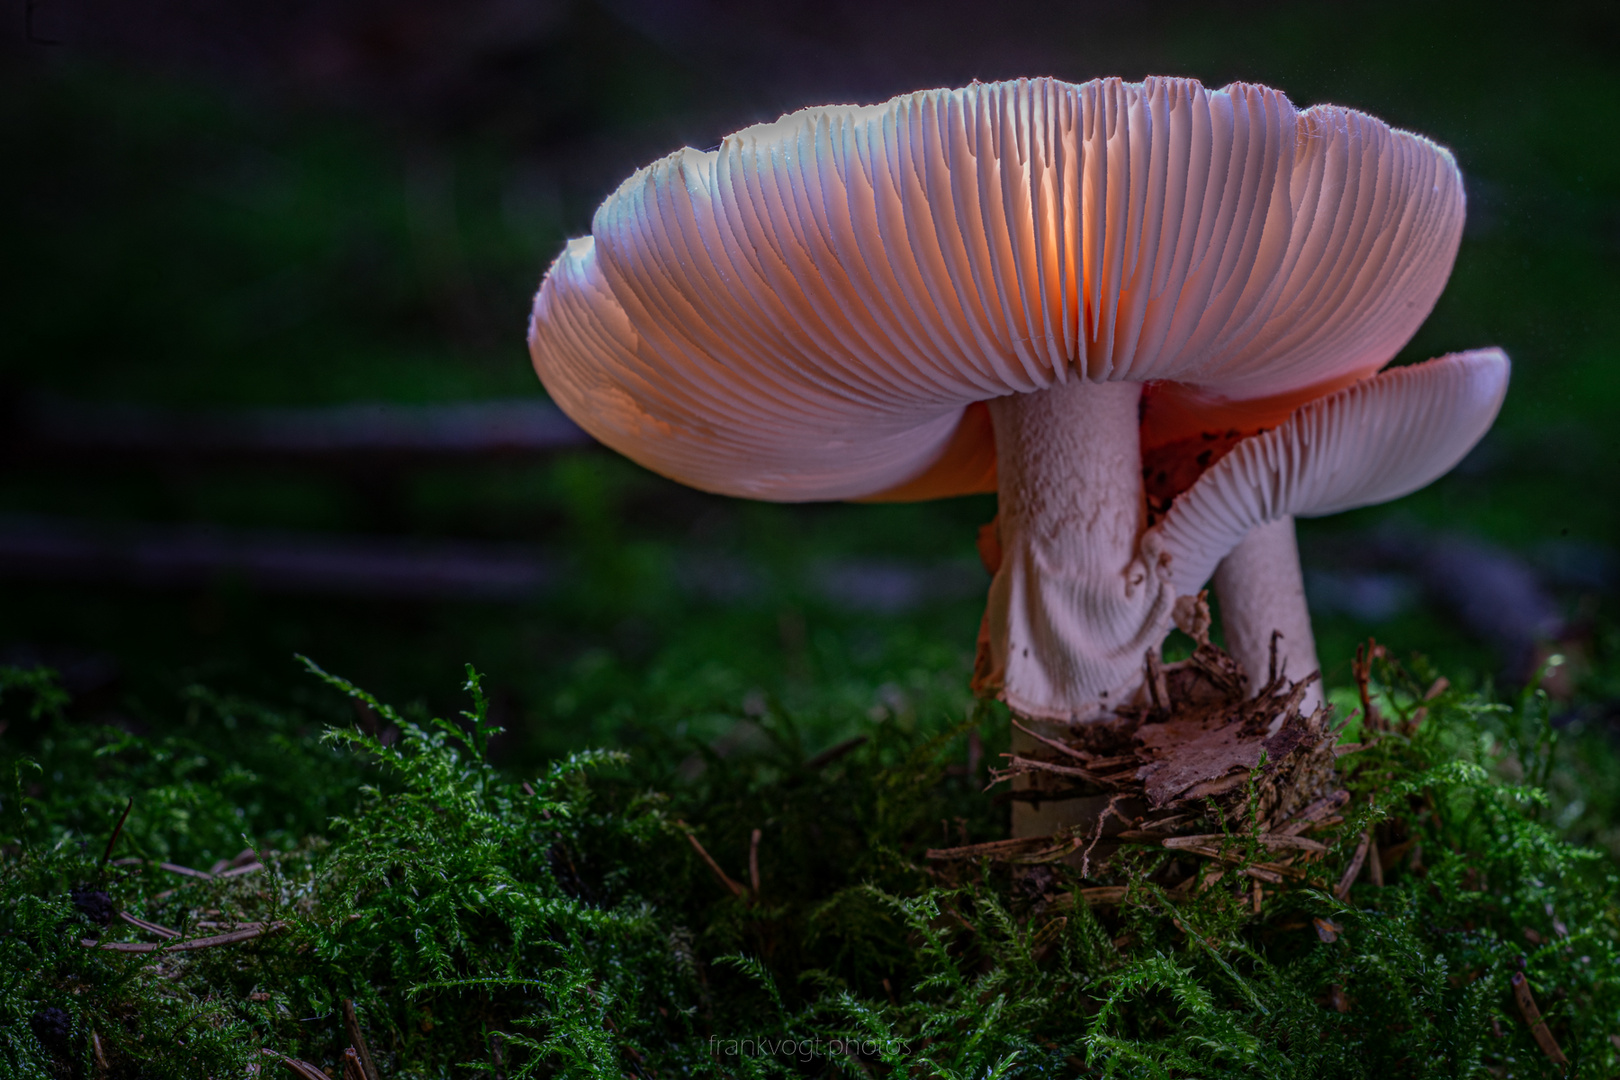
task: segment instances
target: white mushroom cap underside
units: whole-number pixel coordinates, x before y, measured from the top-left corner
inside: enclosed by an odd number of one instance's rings
[[[1448,151],[1358,112],[1324,105],[1299,113],[1280,92],[1245,83],[1210,92],[1193,80],[1158,78],[1139,83],[1030,80],[915,93],[877,106],[810,109],[732,135],[713,153],[684,149],[633,175],[597,210],[591,237],[573,241],[551,269],[536,300],[529,341],[536,369],[555,401],[597,438],[654,470],[708,491],[782,500],[863,497],[919,476],[938,460],[969,403],[1069,380],[1184,380],[1237,398],[1268,395],[1376,372],[1432,309],[1454,259],[1465,208],[1460,177]]]
[[[1424,487],[1454,467],[1489,429],[1502,405],[1509,379],[1510,361],[1499,348],[1454,354],[1417,365],[1392,369],[1301,408],[1280,427],[1241,441],[1176,499],[1158,532],[1160,550],[1169,556],[1169,571],[1178,595],[1191,595],[1209,579],[1218,563],[1254,527],[1288,516],[1320,516],[1389,501]]]

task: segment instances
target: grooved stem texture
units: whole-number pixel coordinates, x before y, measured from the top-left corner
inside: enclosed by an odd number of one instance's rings
[[[994,691],[1016,712],[1031,719],[1065,721],[1090,720],[1129,700],[1140,686],[1146,651],[1159,648],[1170,623],[1174,592],[1161,568],[1138,554],[1144,524],[1139,431],[1139,383],[1070,381],[1040,392],[998,398],[989,402],[997,448],[1002,562],[990,588],[987,611],[989,666],[981,676],[981,689]]]

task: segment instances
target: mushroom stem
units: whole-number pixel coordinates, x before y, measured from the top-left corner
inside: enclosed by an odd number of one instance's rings
[[[998,515],[1002,560],[988,593],[986,648],[976,680],[978,690],[994,692],[1015,712],[1029,719],[1068,722],[1092,719],[1131,699],[1141,685],[1145,653],[1160,646],[1169,625],[1175,595],[1164,572],[1138,551],[1145,524],[1139,428],[1140,385],[1132,382],[1091,383],[1075,379],[1043,391],[996,398],[989,402],[996,443],[999,492]]]
[[[1319,668],[1303,584],[1293,517],[1289,516],[1252,528],[1218,566],[1213,577],[1227,649],[1248,676],[1251,694],[1269,679],[1272,633],[1280,633],[1277,645],[1277,667],[1296,682]],[[1320,680],[1308,689],[1300,707],[1307,715],[1323,703]]]

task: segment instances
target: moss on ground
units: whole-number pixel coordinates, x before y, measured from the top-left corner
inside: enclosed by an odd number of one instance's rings
[[[982,787],[982,745],[993,755],[1001,720],[990,707],[956,725],[873,720],[863,743],[808,757],[791,717],[767,708],[728,751],[645,731],[628,752],[576,753],[534,777],[507,776],[485,762],[491,727],[476,675],[468,711],[455,721],[409,717],[318,671],[357,704],[355,725],[324,730],[297,715],[192,691],[193,736],[144,737],[70,722],[49,673],[7,669],[0,677],[0,716],[9,726],[0,819],[0,1071],[32,1078],[296,1075],[266,1050],[341,1072],[350,1000],[380,1076],[815,1076],[1426,1077],[1612,1075],[1620,1061],[1620,922],[1610,861],[1561,838],[1543,796],[1557,741],[1538,694],[1505,705],[1449,689],[1386,664],[1376,691],[1393,730],[1344,762],[1354,798],[1341,823],[1313,834],[1332,846],[1301,882],[1267,892],[1257,914],[1238,835],[1226,876],[1184,893],[1138,883],[1116,904],[1091,907],[1069,868],[981,865],[947,875],[923,856],[928,846],[996,838],[1005,813]],[[1363,874],[1342,901],[1334,889],[1367,830],[1382,846],[1383,885]],[[1539,1042],[1519,1003],[1528,995],[1545,1021]],[[116,942],[166,946],[141,952],[98,947]],[[1174,854],[1142,849],[1144,871]]]

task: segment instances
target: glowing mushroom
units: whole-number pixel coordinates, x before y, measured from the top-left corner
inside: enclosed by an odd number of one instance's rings
[[[1460,177],[1446,150],[1352,110],[1322,106],[1298,112],[1280,92],[1244,83],[1211,92],[1192,80],[1153,78],[1141,83],[1026,80],[910,94],[878,106],[808,109],[730,136],[713,152],[683,149],[636,173],[600,206],[589,236],[569,242],[536,297],[529,344],[537,371],[554,400],[593,436],[656,472],[709,491],[770,500],[915,499],[998,490],[1001,560],[989,593],[981,686],[1030,719],[1085,721],[1131,699],[1141,687],[1144,655],[1161,647],[1177,598],[1194,591],[1228,552],[1282,517],[1399,495],[1449,468],[1495,414],[1439,376],[1374,375],[1411,335],[1437,299],[1457,249],[1464,209]],[[1202,433],[1235,408],[1244,414],[1229,454],[1194,467],[1195,480],[1150,527],[1143,480],[1143,430],[1162,448]],[[1360,407],[1374,398],[1400,400],[1422,428],[1461,423],[1397,482],[1368,475],[1340,483],[1354,462],[1404,444]],[[1412,371],[1476,370],[1465,356]],[[1324,424],[1340,456],[1322,456]]]

